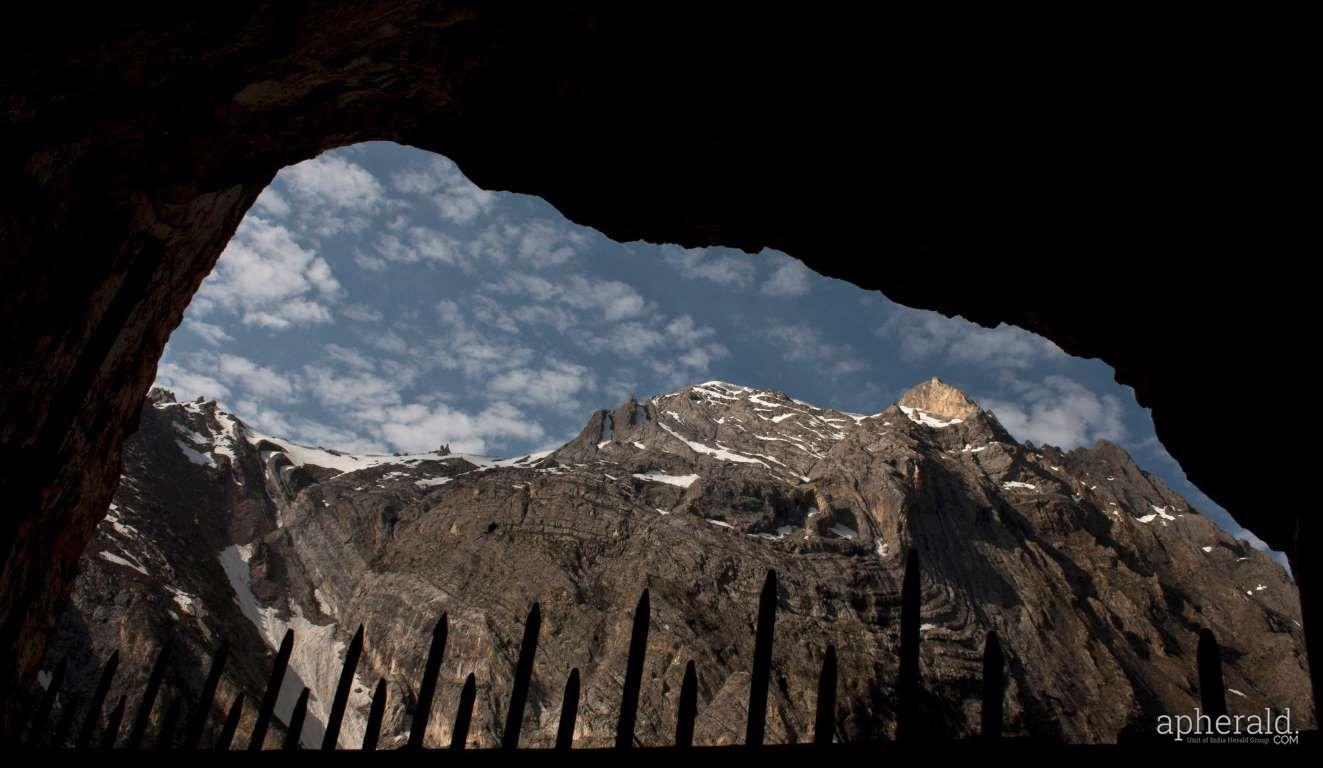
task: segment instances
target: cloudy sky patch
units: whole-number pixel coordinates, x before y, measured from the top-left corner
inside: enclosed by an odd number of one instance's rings
[[[1151,420],[1105,364],[1068,357],[1050,342],[1013,326],[986,329],[960,319],[902,307],[873,292],[817,275],[786,254],[612,242],[591,228],[575,225],[538,197],[479,190],[450,160],[387,142],[343,148],[283,170],[257,200],[191,304],[158,369],[157,382],[184,398],[216,398],[260,430],[310,444],[361,452],[426,451],[448,442],[454,450],[510,456],[560,444],[577,433],[592,410],[613,407],[632,392],[642,397],[713,378],[783,391],[808,402],[866,414],[882,410],[913,384],[936,374],[982,402],[1017,438],[1071,448],[1111,439],[1234,532],[1240,529],[1193,487],[1154,438]],[[884,243],[859,243],[859,258],[885,260]]]

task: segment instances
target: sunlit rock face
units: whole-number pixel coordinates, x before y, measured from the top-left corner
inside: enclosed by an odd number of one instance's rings
[[[935,733],[962,738],[978,732],[982,639],[995,629],[1007,654],[1006,733],[1080,742],[1106,742],[1155,729],[1157,714],[1192,711],[1198,702],[1195,650],[1200,627],[1211,627],[1222,643],[1231,713],[1289,706],[1300,727],[1313,725],[1296,589],[1277,563],[1219,529],[1110,442],[1066,452],[1016,442],[990,413],[935,378],[873,415],[819,408],[779,392],[714,381],[592,413],[579,436],[554,452],[500,460],[463,454],[355,456],[257,433],[214,403],[179,403],[157,390],[143,408],[142,429],[128,444],[120,491],[81,562],[76,589],[43,668],[68,655],[73,689],[90,692],[99,662],[117,648],[125,658],[113,693],[136,701],[159,643],[174,637],[176,652],[162,700],[196,697],[211,652],[224,638],[233,648],[207,740],[235,692],[260,700],[275,645],[290,627],[297,640],[277,718],[286,718],[301,686],[312,689],[304,742],[318,744],[346,645],[360,623],[367,637],[340,743],[357,746],[377,679],[389,685],[383,745],[404,742],[433,626],[447,612],[451,634],[425,742],[447,745],[463,680],[474,673],[478,692],[470,744],[499,745],[525,616],[539,602],[543,621],[521,744],[548,747],[555,738],[564,681],[577,668],[584,682],[575,743],[608,747],[614,740],[633,609],[643,588],[651,591],[651,621],[637,729],[638,743],[663,746],[673,738],[682,671],[692,659],[700,677],[696,744],[732,744],[743,740],[758,593],[767,569],[777,570],[780,586],[768,720],[769,742],[811,739],[818,671],[828,643],[837,649],[841,674],[836,736],[843,740],[893,737],[901,588],[906,553],[913,547],[922,562],[922,719]],[[235,744],[246,744],[252,714],[242,724]]]
[[[969,418],[979,412],[979,407],[959,390],[935,378],[917,385],[906,392],[897,403],[902,407],[928,413],[941,419],[952,420]]]

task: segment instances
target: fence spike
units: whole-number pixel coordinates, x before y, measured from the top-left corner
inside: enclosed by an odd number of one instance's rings
[[[534,603],[527,619],[512,688],[509,708],[502,740],[502,748],[508,751],[517,749],[536,650],[541,621],[539,603]]]
[[[119,653],[117,649],[110,656],[103,667],[101,675],[85,715],[75,747],[80,751],[88,749],[91,744],[92,736],[99,721],[106,697],[119,663]]]
[[[1004,659],[998,635],[995,631],[989,631],[986,636],[983,663],[983,694],[981,715],[982,735],[984,739],[995,740],[1001,738],[1003,721],[1003,707],[1005,684]]]
[[[137,712],[135,720],[124,746],[126,750],[136,750],[140,749],[150,720],[150,716],[160,689],[171,654],[172,643],[168,638],[158,654]]]
[[[304,686],[292,710],[282,747],[285,750],[296,750],[300,748],[301,737],[306,718],[310,689]]]
[[[325,727],[325,732],[321,748],[325,751],[336,749],[340,730],[349,695],[353,685],[356,669],[362,652],[364,641],[364,626],[360,624],[348,648],[330,712]]]
[[[276,701],[280,692],[294,641],[293,630],[289,628],[283,638],[275,660],[253,729],[248,746],[248,751],[259,751],[263,749],[266,735],[272,718]]]
[[[67,659],[61,659],[53,671],[49,682],[38,704],[30,724],[32,745],[39,744],[46,731],[46,726],[56,698],[63,683],[67,668]]]
[[[63,705],[61,717],[53,734],[50,745],[54,749],[62,749],[72,728],[72,724],[81,703],[81,697],[76,694],[71,694]]]
[[[897,740],[911,740],[916,736],[917,720],[917,702],[919,679],[920,629],[920,566],[917,549],[910,548],[907,556],[902,593],[899,677],[897,687],[897,713],[896,734]]]
[[[615,749],[630,749],[633,745],[638,704],[650,622],[650,599],[649,590],[645,588],[638,602],[634,616],[620,711],[617,727]]]
[[[223,641],[214,655],[210,669],[188,724],[182,748],[189,751],[195,750],[200,742],[201,737],[212,708],[217,688],[228,658],[228,643]]]
[[[465,749],[476,693],[476,683],[474,674],[470,673],[467,677],[461,692],[457,709],[450,747],[451,750],[459,751]]]
[[[1222,668],[1220,647],[1211,629],[1203,628],[1200,632],[1197,650],[1197,661],[1200,696],[1203,713],[1215,720],[1219,717],[1228,713]]]
[[[244,694],[240,692],[235,695],[230,707],[219,737],[214,747],[214,751],[223,752],[229,750],[234,736],[237,729],[242,712],[244,700]]]
[[[183,697],[176,696],[171,701],[163,715],[155,744],[155,750],[167,750],[172,749],[172,743],[183,707]]]
[[[560,751],[565,751],[571,749],[575,731],[580,693],[580,678],[578,669],[574,667],[569,674],[564,691],[555,748]]]
[[[414,711],[407,748],[411,750],[420,750],[423,745],[425,734],[430,717],[438,674],[444,657],[448,632],[448,613],[443,612],[433,631],[432,640],[419,688],[418,700]]]
[[[378,682],[373,697],[361,748],[362,751],[375,751],[378,741],[387,699],[387,684],[383,677]]]
[[[751,680],[745,743],[747,747],[756,748],[763,745],[775,619],[777,603],[777,578],[775,570],[769,569],[760,597],[752,675]]]
[[[126,697],[121,695],[116,706],[108,717],[106,729],[103,735],[100,748],[107,751],[113,749],[121,726],[126,707]]]
[[[837,685],[837,657],[834,645],[828,645],[824,657],[819,680],[815,724],[814,743],[819,746],[828,746],[833,743],[835,720]]]
[[[694,662],[691,660],[687,662],[682,684],[677,714],[677,721],[675,743],[678,749],[687,749],[692,746],[697,703],[697,680]]]

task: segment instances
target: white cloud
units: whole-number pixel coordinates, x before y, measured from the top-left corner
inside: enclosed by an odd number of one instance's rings
[[[391,263],[426,263],[452,266],[469,273],[486,264],[505,266],[516,264],[539,270],[567,265],[573,261],[588,241],[587,235],[573,227],[535,218],[529,221],[496,223],[489,226],[468,242],[462,243],[449,235],[424,226],[398,227],[379,235],[371,253],[359,252],[354,259],[361,267],[370,271],[380,271]]]
[[[561,333],[565,333],[578,325],[578,318],[574,313],[561,307],[541,305],[523,305],[512,310],[511,315],[517,322],[525,325],[547,327],[552,328]]]
[[[268,186],[259,196],[253,205],[259,212],[278,219],[289,215],[291,208],[287,200],[273,186]]]
[[[822,373],[838,376],[850,375],[865,370],[869,367],[850,345],[829,343],[817,329],[805,324],[781,323],[772,322],[763,332],[765,337],[779,349],[783,358],[790,362],[810,365]]]
[[[232,336],[219,325],[194,319],[186,319],[184,323],[185,327],[197,334],[209,344],[216,346],[232,340]]]
[[[457,302],[447,299],[437,302],[436,309],[439,317],[443,323],[449,326],[457,326],[463,323],[462,313]]]
[[[645,362],[651,370],[662,378],[665,386],[674,387],[707,379],[710,368],[714,362],[729,356],[729,349],[722,344],[705,340],[715,335],[715,331],[710,327],[697,325],[689,315],[682,315],[674,318],[664,326],[666,354],[654,354]]]
[[[409,343],[392,328],[381,332],[371,333],[365,337],[371,345],[383,351],[397,355],[405,355],[409,350]]]
[[[322,405],[344,411],[350,416],[356,410],[370,409],[398,403],[401,399],[398,384],[369,370],[357,369],[346,371],[333,369],[323,365],[305,365],[303,373],[304,386]]]
[[[511,368],[529,364],[534,356],[533,351],[523,345],[489,339],[470,329],[464,329],[443,342],[443,355],[438,362],[443,368],[461,371],[468,379],[483,378]]]
[[[365,323],[375,323],[379,322],[384,318],[383,313],[364,304],[351,304],[341,309],[340,314],[346,318],[353,321]]]
[[[381,454],[387,452],[385,444],[349,429],[328,425],[315,420],[294,416],[251,399],[242,399],[235,404],[234,413],[247,424],[264,434],[287,439],[299,444],[324,447],[359,454]]]
[[[283,169],[274,182],[295,201],[295,211],[301,224],[318,235],[327,236],[346,231],[361,231],[372,217],[387,201],[383,188],[373,175],[363,167],[335,153],[328,153]],[[289,205],[281,206],[277,203],[271,214],[283,217],[288,213]],[[274,195],[284,202],[278,190]]]
[[[502,304],[486,296],[478,295],[473,298],[473,304],[471,311],[475,319],[509,334],[519,334],[519,323],[514,316],[508,312]]]
[[[389,233],[383,234],[378,238],[375,247],[375,255],[359,254],[356,259],[360,266],[372,271],[380,271],[388,262],[409,264],[423,262],[457,267],[467,271],[472,270],[471,260],[455,239],[443,233],[425,227],[416,226],[403,229],[400,234]]]
[[[470,453],[485,454],[513,440],[526,441],[539,441],[545,438],[545,428],[510,403],[496,401],[477,413],[468,413],[444,404],[427,405],[413,404],[387,409],[380,431],[384,439],[396,449],[405,452],[424,452],[448,443],[453,451]]]
[[[482,374],[490,400],[475,410],[459,409],[435,394],[406,400],[401,394],[420,380],[420,370],[396,361],[372,359],[360,350],[333,343],[324,345],[324,361],[304,366],[300,374],[281,372],[239,355],[202,352],[190,355],[187,365],[164,361],[158,368],[156,385],[170,389],[184,401],[201,397],[222,400],[237,391],[245,394],[236,403],[235,413],[262,432],[302,443],[361,453],[430,450],[445,442],[460,451],[489,452],[515,441],[541,444],[547,434],[537,419],[521,411],[517,402],[541,409],[551,408],[577,410],[576,396],[592,387],[591,372],[585,367],[568,361],[553,361],[541,366],[527,366],[531,351],[484,344],[467,333],[461,316],[456,316],[462,331],[457,346],[466,375]],[[305,392],[334,423],[329,423],[281,409],[278,404],[296,402]]]
[[[1065,449],[1091,445],[1099,439],[1122,443],[1127,435],[1121,401],[1113,395],[1099,395],[1078,382],[1064,376],[1054,375],[1045,378],[1039,383],[1020,382],[1019,397],[1013,401],[994,398],[977,398],[982,406],[994,412],[999,420],[1013,436],[1022,441],[1028,440],[1040,445],[1052,445]]]
[[[285,227],[258,216],[248,216],[241,224],[235,236],[223,252],[215,268],[202,284],[189,310],[192,319],[205,316],[218,309],[240,314],[244,323],[279,329],[300,325],[332,322],[329,305],[337,300],[341,289],[328,264],[314,251],[300,243],[295,235]]]
[[[508,370],[490,379],[487,389],[494,399],[509,400],[520,404],[575,413],[582,407],[576,398],[580,393],[593,390],[594,386],[590,368],[575,363],[559,360],[553,360],[538,368],[521,367]]]
[[[668,337],[678,344],[691,345],[714,335],[715,331],[711,327],[703,326],[698,326],[691,316],[686,314],[674,317],[666,326],[666,332]]]
[[[701,279],[723,285],[739,288],[744,288],[752,284],[756,274],[756,268],[752,257],[741,254],[719,254],[704,248],[690,249],[668,246],[663,250],[663,258],[666,263],[677,270],[682,276],[692,279]]]
[[[501,281],[488,284],[485,288],[499,293],[523,295],[539,302],[545,302],[557,299],[563,294],[564,290],[561,286],[545,278],[520,272],[510,272]]]
[[[353,257],[355,264],[365,271],[376,272],[384,271],[389,265],[385,259],[360,252],[357,252]]]
[[[600,311],[604,320],[609,322],[634,317],[642,313],[646,304],[642,296],[631,286],[623,282],[612,280],[598,280],[578,275],[570,277],[566,288],[559,299],[574,308]]]
[[[631,286],[621,281],[596,279],[577,274],[569,276],[565,281],[558,283],[531,274],[514,272],[509,274],[500,282],[487,285],[487,289],[500,293],[523,295],[540,302],[558,302],[573,308],[593,312],[600,312],[601,319],[610,322],[633,318],[643,313],[647,306],[645,299]]]
[[[692,348],[684,352],[677,358],[677,362],[682,366],[697,372],[706,371],[713,362],[728,355],[728,350],[721,344],[711,344]]]
[[[385,196],[381,185],[369,171],[342,156],[332,153],[328,153],[283,169],[277,177],[297,199],[331,207],[358,210],[374,210]]]
[[[523,221],[503,221],[489,226],[466,246],[474,260],[506,266],[516,262],[538,269],[564,266],[574,261],[589,241],[588,235],[582,229],[544,219],[532,219]]]
[[[309,283],[315,288],[317,293],[323,296],[335,296],[340,293],[340,285],[333,275],[329,265],[324,259],[319,257],[313,259],[307,266],[305,275]]]
[[[429,162],[397,173],[392,180],[394,188],[401,193],[431,196],[437,211],[443,219],[459,224],[468,224],[490,209],[496,200],[495,194],[478,188],[462,174],[457,165],[448,159],[434,156]]]
[[[634,357],[647,354],[666,343],[667,338],[664,333],[644,324],[630,321],[605,328],[601,334],[588,338],[588,347],[594,351],[611,351],[623,356]]]
[[[358,369],[369,370],[375,368],[375,363],[358,350],[333,343],[324,346],[324,351],[330,359]]]
[[[289,401],[294,399],[297,387],[293,379],[270,368],[262,366],[244,357],[230,354],[220,354],[216,361],[216,370],[222,378],[242,390],[260,398],[282,401]]]
[[[455,239],[435,230],[423,227],[411,227],[409,231],[414,250],[423,258],[432,262],[467,268],[468,265],[460,249],[460,244]]]
[[[592,353],[610,352],[623,357],[637,357],[661,350],[669,361],[701,345],[703,341],[715,335],[715,330],[707,326],[699,326],[687,313],[665,321],[664,317],[653,318],[649,323],[628,321],[602,327],[597,332],[579,334],[576,339]],[[721,345],[710,345],[708,360],[716,359],[724,355],[717,348]],[[691,357],[695,361],[701,358]]]
[[[992,329],[984,328],[961,318],[949,318],[936,312],[898,307],[878,332],[878,336],[898,340],[903,357],[912,362],[931,357],[945,357],[948,361],[1006,368],[1025,368],[1042,358],[1058,358],[1066,356],[1056,345],[1044,338],[1014,326],[1004,324]]]
[[[303,419],[296,419],[291,425],[290,439],[303,444],[327,447],[347,452],[361,454],[383,454],[388,452],[384,443],[364,436],[355,431],[325,424],[313,420]]]
[[[234,413],[247,424],[268,435],[282,437],[292,437],[296,430],[287,416],[281,411],[270,408],[264,404],[252,399],[241,399],[234,406]]]
[[[261,326],[276,330],[284,330],[297,325],[307,325],[333,322],[330,310],[322,304],[303,298],[295,298],[268,310],[255,310],[244,315],[244,322]]]
[[[190,400],[194,397],[223,398],[237,390],[245,393],[235,408],[239,416],[262,431],[302,443],[362,453],[383,452],[389,450],[429,450],[446,441],[460,450],[481,452],[515,440],[536,442],[545,439],[543,426],[517,409],[516,400],[540,407],[562,406],[588,385],[588,369],[569,363],[554,363],[536,370],[516,369],[515,373],[489,380],[494,399],[472,413],[444,403],[435,395],[407,400],[401,394],[419,380],[419,371],[403,363],[375,360],[354,348],[333,343],[324,345],[324,361],[304,366],[300,374],[284,373],[237,355],[204,353],[193,355],[188,367],[163,362],[158,371],[157,383]],[[293,402],[304,392],[336,423],[323,422],[273,407],[273,403]],[[491,363],[503,368],[523,362],[506,354],[505,350],[493,349]]]
[[[781,258],[781,263],[761,286],[761,293],[768,296],[777,297],[793,297],[802,295],[810,291],[810,271],[798,260],[787,256]]]
[[[717,343],[710,343],[682,350],[674,355],[655,355],[645,361],[646,367],[659,377],[663,387],[673,388],[713,378],[709,375],[711,364],[729,356],[729,351],[724,345]]]
[[[459,304],[451,299],[438,301],[434,308],[446,332],[431,341],[431,358],[441,367],[448,370],[459,370],[468,378],[480,378],[487,377],[508,369],[529,365],[534,356],[533,350],[517,342],[503,340],[481,332],[469,325]]]
[[[210,400],[224,400],[230,396],[231,390],[213,377],[180,366],[170,362],[163,362],[158,365],[154,386],[173,391],[180,402],[190,401],[200,397]]]

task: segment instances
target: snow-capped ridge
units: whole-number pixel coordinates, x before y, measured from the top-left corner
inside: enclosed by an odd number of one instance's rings
[[[434,452],[414,454],[386,455],[362,454],[352,454],[326,448],[305,446],[287,440],[249,430],[245,436],[250,444],[259,449],[262,443],[277,447],[294,466],[310,465],[332,470],[345,474],[371,468],[390,465],[409,465],[427,461],[464,460],[479,467],[508,466],[531,457],[531,454],[509,459],[500,460],[477,454],[454,453],[443,455]]]

